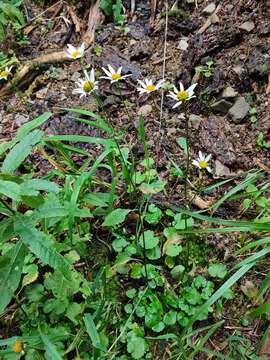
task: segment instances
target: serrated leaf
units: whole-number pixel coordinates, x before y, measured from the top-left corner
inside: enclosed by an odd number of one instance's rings
[[[103,226],[115,226],[120,224],[124,222],[126,217],[131,210],[129,209],[121,209],[120,208],[113,210],[111,213],[106,216],[104,221]]]
[[[24,277],[22,283],[22,287],[28,285],[32,283],[37,279],[39,274],[38,270],[38,266],[35,264],[31,264],[28,269],[27,272],[27,273]]]
[[[2,313],[11,300],[15,290],[17,289],[21,276],[24,260],[27,251],[26,246],[21,242],[23,241],[18,241],[14,248],[7,253],[5,257],[7,261],[1,261],[0,268],[0,313]]]
[[[14,226],[15,230],[22,240],[30,249],[44,264],[48,264],[54,269],[60,271],[67,280],[71,280],[71,271],[68,263],[66,259],[60,254],[55,250],[52,247],[46,240],[43,233],[36,229],[30,219],[28,219],[24,216],[20,215],[16,215],[15,224]]]

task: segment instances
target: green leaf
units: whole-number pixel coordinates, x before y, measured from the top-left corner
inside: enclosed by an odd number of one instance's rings
[[[22,240],[30,249],[44,264],[48,264],[54,269],[60,271],[65,278],[69,280],[71,279],[71,271],[69,268],[69,264],[63,256],[53,249],[44,236],[44,234],[36,229],[33,225],[30,219],[27,219],[26,216],[17,215],[15,221],[15,232],[20,236]]]
[[[20,199],[21,188],[20,185],[16,184],[15,182],[9,181],[0,180],[0,194],[2,194],[16,201],[19,201]]]
[[[14,147],[8,154],[5,159],[2,166],[2,172],[8,174],[12,174],[20,165],[30,153],[32,149],[32,146],[36,145],[41,139],[43,135],[43,131],[39,130],[34,130],[33,132],[29,134],[17,144]]]
[[[96,326],[90,313],[87,314],[86,313],[84,317],[84,321],[86,328],[86,330],[92,342],[93,347],[104,352],[107,350],[101,345],[101,342],[100,337],[96,328]]]
[[[188,151],[188,146],[187,139],[184,137],[179,137],[181,138],[177,139],[177,143],[184,151],[184,153],[187,157]]]
[[[80,304],[74,302],[70,304],[69,304],[67,308],[65,316],[66,315],[76,326],[78,323],[77,319],[76,321],[76,316],[79,315],[82,309]]]
[[[147,250],[152,249],[157,246],[159,242],[159,238],[155,236],[153,231],[149,230],[147,230],[140,236],[139,241],[140,244],[142,248],[144,248]]]
[[[174,243],[169,243],[169,244],[166,250],[166,254],[171,257],[175,257],[179,255],[182,251],[182,247],[181,245],[173,244]]]
[[[208,269],[208,272],[210,276],[222,279],[227,275],[227,269],[225,265],[220,263],[216,263],[218,264],[211,264]]]
[[[127,350],[131,355],[133,359],[142,359],[146,351],[146,342],[143,338],[136,336],[133,335],[128,341],[127,348]]]
[[[52,113],[48,112],[46,112],[41,115],[33,120],[25,124],[18,129],[15,139],[17,141],[19,141],[25,138],[29,133],[31,131],[37,127],[41,125],[46,121],[52,116]]]
[[[1,258],[0,267],[0,314],[3,312],[11,300],[13,295],[19,284],[21,276],[24,260],[27,250],[24,244],[19,240],[16,245],[8,252]]]
[[[175,279],[180,279],[182,277],[184,270],[185,272],[185,267],[182,265],[178,265],[174,267],[171,271],[171,276]]]
[[[166,325],[171,326],[169,325],[174,325],[176,323],[177,317],[177,312],[175,311],[168,311],[170,312],[166,313],[163,320]]]
[[[115,226],[120,224],[124,222],[126,217],[131,210],[129,209],[121,209],[120,208],[113,210],[111,213],[106,216],[104,221],[103,226]]]
[[[63,360],[62,357],[57,350],[56,346],[52,343],[48,337],[40,332],[40,336],[43,342],[44,346],[44,348],[51,359],[56,360]]]

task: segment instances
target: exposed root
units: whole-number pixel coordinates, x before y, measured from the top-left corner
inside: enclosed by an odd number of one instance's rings
[[[74,61],[69,58],[64,50],[61,51],[59,51],[39,56],[29,61],[22,65],[14,76],[14,78],[10,81],[3,87],[0,90],[0,98],[9,95],[13,91],[15,91],[23,85],[30,81],[31,81],[31,74],[35,71],[40,71],[41,69],[45,69],[52,64],[65,62],[66,61]],[[84,35],[82,40],[84,42],[87,49],[94,41],[95,35],[95,31],[98,25],[102,23],[103,19],[103,16],[100,10],[100,0],[97,0],[91,7],[89,13],[88,23],[87,30]],[[76,20],[73,16],[72,21]],[[77,28],[78,31],[78,25]]]

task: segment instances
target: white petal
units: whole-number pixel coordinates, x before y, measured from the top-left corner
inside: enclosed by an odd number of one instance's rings
[[[108,63],[108,68],[110,72],[110,74],[114,74],[115,72],[114,68],[109,64]]]
[[[205,161],[207,162],[211,159],[212,155],[213,154],[210,154],[205,157]]]
[[[194,84],[192,84],[187,90],[188,92],[192,92],[192,94],[197,85],[197,83]]]
[[[192,163],[194,165],[200,168],[199,162],[197,160],[193,160]]]
[[[173,109],[181,105],[182,103],[182,101],[181,101],[179,102],[178,102],[172,107]]]
[[[132,76],[132,74],[129,74],[121,76],[121,80],[122,79]],[[119,78],[119,80],[120,80],[120,79]]]
[[[77,50],[73,45],[69,44],[67,44],[68,50],[71,54],[72,53],[76,51]]]
[[[137,80],[138,82],[142,87],[143,88],[147,87],[146,86],[146,85],[143,81],[139,80]]]
[[[85,45],[84,42],[83,42],[79,49],[83,55],[85,49]]]
[[[90,74],[90,81],[94,83],[95,83],[95,73],[94,68],[92,68]]]
[[[121,75],[122,70],[122,66],[120,66],[117,71],[118,72],[116,73]]]
[[[108,77],[111,79],[111,75],[110,70],[109,72],[106,68],[102,67],[102,69],[107,76]]]
[[[199,159],[202,161],[206,160],[205,159],[205,158],[204,154],[200,151],[199,152]]]
[[[180,86],[180,91],[184,91],[184,87],[182,83],[183,82],[179,82]]]
[[[210,167],[206,167],[207,171],[210,173],[212,173],[212,169]]]
[[[88,80],[89,82],[90,79],[88,74],[86,70],[84,70],[84,74],[87,81]]]
[[[163,78],[162,80],[161,80],[157,83],[156,88],[159,89],[165,81]]]
[[[177,95],[178,91],[178,90],[174,84],[173,86],[174,91]]]

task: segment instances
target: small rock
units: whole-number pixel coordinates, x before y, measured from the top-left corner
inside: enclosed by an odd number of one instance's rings
[[[74,72],[70,79],[75,82],[75,81],[79,81],[78,80],[81,76],[82,75],[78,72]]]
[[[187,50],[188,46],[189,46],[188,42],[188,38],[186,37],[182,37],[184,38],[181,38],[177,47],[179,49],[183,50],[183,51]]]
[[[141,106],[138,112],[140,115],[147,116],[151,114],[153,110],[153,108],[150,104],[146,104],[146,105]]]
[[[232,107],[232,103],[224,99],[220,99],[212,104],[211,107],[214,111],[220,112],[226,114],[231,107]]]
[[[224,99],[229,99],[234,98],[239,94],[231,87],[229,86],[225,88],[222,93],[221,97]]]
[[[137,41],[135,39],[131,39],[130,41],[130,45],[133,46],[137,44]]]
[[[246,101],[244,97],[239,97],[231,108],[230,108],[228,113],[234,122],[238,123],[245,118],[246,115],[248,114],[250,106],[249,105]]]
[[[47,95],[48,89],[46,86],[45,88],[44,88],[40,90],[35,93],[37,99],[45,99],[46,95]]]
[[[244,71],[244,69],[241,65],[237,65],[232,68],[232,69],[236,74],[240,76]]]
[[[254,22],[250,21],[246,21],[248,22],[245,22],[238,27],[242,30],[243,30],[247,32],[251,32],[255,27],[255,26]]]
[[[213,3],[211,3],[202,10],[203,14],[210,15],[215,11],[216,7],[215,3],[211,2]]]
[[[23,124],[27,122],[29,120],[29,116],[25,115],[18,114],[14,117],[16,118],[14,119],[17,126],[19,127]]]
[[[108,95],[104,101],[104,106],[108,106],[112,105],[119,104],[121,101],[119,97],[114,95],[109,95],[109,97]]]
[[[200,124],[203,119],[201,116],[195,114],[191,114],[189,117],[189,121],[191,125],[194,129],[198,129]]]
[[[229,168],[223,164],[218,160],[215,160],[215,165],[214,163],[215,169],[214,174],[215,172],[215,178],[219,178],[224,177],[231,176],[232,174]]]
[[[216,24],[220,22],[220,21],[219,17],[215,14],[214,13],[211,17],[211,22],[212,24]]]

